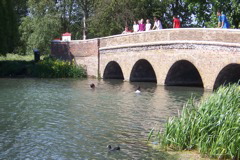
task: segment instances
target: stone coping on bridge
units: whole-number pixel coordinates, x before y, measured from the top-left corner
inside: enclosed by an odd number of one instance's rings
[[[139,43],[137,44],[141,45],[143,43],[158,43],[161,41],[168,43],[168,41],[174,41],[178,44],[178,41],[187,42],[185,41],[196,43],[194,42],[199,41],[199,43],[206,43],[204,42],[205,40],[207,44],[212,42],[217,44],[217,42],[225,43],[224,45],[231,45],[226,43],[233,43],[234,47],[236,44],[240,44],[240,29],[230,29],[208,28],[179,28],[177,29],[169,29],[155,30],[140,32],[125,34],[121,34],[104,37],[84,40],[73,40],[69,43],[86,43],[94,41],[99,41],[99,48],[103,49],[104,48],[112,47],[117,46],[125,46],[135,44]],[[63,42],[59,41],[61,42],[53,42],[56,43],[65,43],[67,42]]]
[[[169,41],[197,41],[204,42],[202,41],[211,42],[232,43],[239,43],[240,45],[240,30],[236,29],[224,29],[202,28],[181,28],[179,29],[166,29],[150,31],[146,32],[141,32],[125,34],[111,36],[99,38],[100,42],[100,48],[119,46],[132,44],[151,43],[162,41],[168,42]]]
[[[155,30],[154,30],[139,32],[131,32],[128,34],[120,34],[108,36],[104,37],[88,39],[84,40],[71,40],[71,42],[82,42],[98,40],[110,39],[111,38],[123,37],[131,35],[135,35],[149,33],[159,32],[172,31],[190,31],[194,30],[199,31],[215,31],[228,32],[239,33],[240,35],[240,29],[228,29],[212,28],[173,28],[169,29]],[[57,41],[59,42],[55,42],[58,43],[63,41]]]
[[[136,32],[130,32],[127,34],[120,34],[108,36],[99,38],[100,39],[105,39],[117,37],[126,36],[136,34],[148,33],[155,32],[171,31],[179,31],[190,30],[194,30],[198,31],[200,30],[205,31],[207,30],[212,31],[216,31],[231,32],[239,32],[240,34],[240,29],[229,29],[213,28],[169,28],[169,29],[153,30],[148,31]]]
[[[100,51],[105,50],[110,50],[114,49],[127,48],[138,47],[145,46],[143,47],[150,46],[164,45],[181,44],[189,44],[206,45],[219,46],[232,47],[236,47],[240,49],[240,43],[229,43],[217,42],[201,41],[187,41],[184,40],[180,41],[163,41],[151,42],[131,44],[121,45],[116,46],[104,47],[99,48]]]

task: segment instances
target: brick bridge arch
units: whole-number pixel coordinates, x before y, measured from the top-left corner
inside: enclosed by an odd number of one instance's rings
[[[232,63],[226,66],[221,70],[216,78],[213,89],[215,89],[219,87],[221,85],[227,84],[230,83],[240,83],[240,64],[234,63]]]
[[[104,70],[103,77],[105,79],[122,79],[123,81],[124,77],[124,76],[121,68],[119,64],[115,61],[110,61],[106,66]]]
[[[170,61],[167,63],[155,63],[156,61],[155,57],[154,57],[147,55],[148,56],[143,56],[132,58],[131,60],[127,61],[119,61],[118,63],[121,69],[124,74],[123,78],[125,81],[129,81],[134,82],[132,81],[143,82],[156,82],[161,85],[166,85],[189,86],[198,86],[203,87],[203,82],[200,73],[203,69],[190,57],[181,57],[174,58]],[[112,61],[105,63],[106,64],[102,66],[105,71],[106,69]],[[107,78],[104,75],[105,73],[104,71],[103,78]],[[116,70],[118,70],[117,67]]]
[[[203,82],[198,70],[194,65],[193,63],[187,60],[178,60],[173,64],[169,70],[167,75],[165,79],[165,85],[170,86],[194,86],[203,87]]]

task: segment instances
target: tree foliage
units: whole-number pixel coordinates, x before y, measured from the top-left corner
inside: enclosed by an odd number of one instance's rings
[[[240,20],[240,0],[0,0],[0,37],[3,42],[0,45],[0,54],[9,52],[32,53],[32,49],[37,48],[42,52],[48,52],[49,50],[50,41],[55,38],[60,38],[61,34],[65,32],[72,32],[72,39],[92,38],[112,35],[121,33],[126,25],[132,28],[133,22],[134,20],[145,19],[149,19],[153,25],[153,17],[156,16],[161,19],[164,28],[172,28],[172,19],[173,15],[177,15],[180,17],[182,27],[217,27],[217,20],[216,11],[219,9],[223,11],[227,16],[233,28],[238,28]]]
[[[216,23],[217,21],[216,13],[218,9],[219,10],[223,11],[224,14],[226,14],[233,28],[239,28],[240,18],[240,0],[185,0],[188,4],[189,2],[189,6],[188,6],[190,10],[196,17],[197,22],[200,26],[205,27],[217,27]]]
[[[124,0],[120,1],[114,0],[98,0],[95,5],[96,9],[92,16],[89,20],[90,25],[89,27],[90,37],[94,37],[95,36],[97,37],[111,35],[120,33],[125,25],[132,20],[134,16],[133,17],[132,5],[129,5],[133,2],[132,1]]]
[[[40,0],[42,1],[34,0],[28,0],[29,11],[29,15],[23,18],[21,24],[19,28],[21,33],[21,41],[23,45],[21,52],[26,53],[32,53],[33,48],[36,48],[43,52],[48,52],[50,47],[49,48],[50,40],[51,40],[58,36],[60,31],[61,26],[60,23],[60,16],[56,11],[55,1],[51,0]]]
[[[123,27],[127,25],[131,28],[134,20],[140,20],[141,18],[145,19],[150,19],[153,24],[153,16],[159,17],[162,22],[164,28],[172,27],[172,20],[173,14],[179,15],[181,18],[184,26],[189,26],[191,23],[191,14],[188,10],[188,7],[186,7],[188,4],[181,0],[134,0],[129,1],[127,0],[98,0],[96,4],[96,9],[93,15],[90,19],[90,28],[91,36],[105,36],[122,33]]]
[[[0,37],[1,41],[0,46],[0,54],[5,54],[11,52],[13,52],[14,48],[18,42],[18,32],[17,17],[16,13],[14,9],[14,5],[13,0],[1,0],[0,3]]]

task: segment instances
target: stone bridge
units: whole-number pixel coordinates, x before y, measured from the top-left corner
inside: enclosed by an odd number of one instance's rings
[[[211,90],[216,88],[223,84],[237,82],[240,78],[240,30],[225,29],[185,28],[179,29],[165,29],[158,31],[143,32],[92,39],[84,41],[74,40],[70,42],[52,42],[52,55],[59,58],[66,59],[74,59],[76,63],[84,66],[87,70],[88,75],[98,77],[105,79],[121,79],[125,81],[138,82],[154,82],[159,85],[178,86],[196,86]]]

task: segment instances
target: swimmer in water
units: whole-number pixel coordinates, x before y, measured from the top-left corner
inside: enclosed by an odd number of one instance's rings
[[[90,88],[93,89],[95,89],[95,84],[93,82],[91,85],[90,83]]]
[[[140,88],[140,86],[138,86],[137,91],[136,89],[135,93],[141,93]]]

